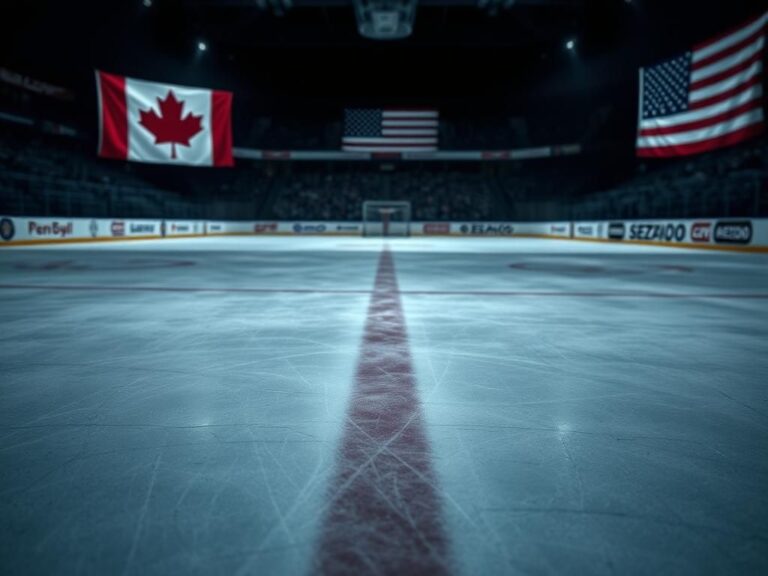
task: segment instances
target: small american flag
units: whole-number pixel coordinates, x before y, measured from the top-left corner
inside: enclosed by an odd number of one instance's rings
[[[739,143],[762,132],[765,127],[763,107],[763,58],[768,12],[734,30],[693,47],[690,51],[654,66],[640,69],[639,123],[637,141],[637,155],[641,157],[669,157],[695,154]]]
[[[394,152],[429,152],[437,150],[439,117],[438,111],[433,109],[415,109],[402,108],[398,109],[345,109],[345,126],[341,149],[346,151],[363,152]]]

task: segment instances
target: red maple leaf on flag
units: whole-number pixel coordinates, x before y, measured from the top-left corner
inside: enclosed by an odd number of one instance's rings
[[[171,158],[176,160],[176,144],[190,147],[190,139],[203,130],[201,121],[203,115],[195,115],[190,112],[182,119],[184,102],[178,100],[170,89],[165,99],[157,98],[161,116],[158,116],[154,109],[144,110],[139,110],[140,116],[139,123],[155,136],[155,145],[171,143]]]

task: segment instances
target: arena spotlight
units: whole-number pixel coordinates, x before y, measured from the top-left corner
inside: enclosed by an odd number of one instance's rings
[[[205,52],[207,49],[207,45],[205,41],[199,41],[197,45],[198,51],[201,52]]]
[[[570,39],[566,42],[565,46],[567,50],[572,51],[575,49],[575,40],[571,39]]]
[[[143,5],[148,8],[152,6],[152,0],[143,0]]]

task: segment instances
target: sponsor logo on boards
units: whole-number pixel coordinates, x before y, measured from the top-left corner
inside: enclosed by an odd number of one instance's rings
[[[750,244],[752,237],[752,225],[751,221],[746,220],[744,221],[724,221],[717,222],[714,231],[714,238],[716,243],[735,244]]]
[[[254,226],[254,233],[259,234],[268,233],[272,233],[277,231],[278,227],[277,223],[273,222],[269,223],[256,223]]]
[[[460,230],[463,234],[474,235],[512,235],[514,232],[514,227],[509,224],[486,224],[476,223],[474,224],[464,224],[460,226]]]
[[[15,226],[13,222],[10,218],[2,218],[0,221],[0,238],[6,241],[10,241],[14,237],[15,233]]]
[[[129,230],[131,234],[154,234],[155,230],[155,224],[147,223],[133,223],[129,225]]]
[[[62,238],[73,235],[73,222],[62,222],[54,221],[49,224],[40,224],[34,221],[29,221],[28,226],[28,234],[35,236],[58,236]]]
[[[576,231],[578,236],[582,236],[589,237],[595,236],[595,229],[593,225],[580,224],[576,226]]]
[[[710,242],[712,230],[712,226],[710,222],[693,222],[691,229],[691,241],[699,243],[706,243]]]
[[[686,236],[686,225],[682,223],[653,224],[650,223],[646,224],[631,224],[629,230],[629,240],[637,240],[674,242],[681,242],[685,240]]]
[[[111,226],[111,230],[112,236],[125,236],[125,222],[121,220],[115,220],[117,221],[112,221]]]
[[[171,232],[174,233],[180,232],[181,233],[186,232],[190,232],[192,227],[188,224],[180,224],[172,223],[171,228]]]
[[[335,230],[340,231],[355,232],[360,230],[360,226],[358,225],[337,225]]]
[[[618,240],[623,240],[625,236],[625,224],[620,222],[614,222],[609,224],[608,229],[608,238]]]
[[[320,233],[325,232],[326,228],[325,224],[307,224],[295,223],[293,227],[294,232],[299,234],[304,233]]]
[[[553,234],[564,234],[568,233],[568,226],[566,225],[551,225],[550,228],[550,232]]]
[[[441,223],[425,223],[423,226],[423,234],[450,234],[450,223],[443,222]]]

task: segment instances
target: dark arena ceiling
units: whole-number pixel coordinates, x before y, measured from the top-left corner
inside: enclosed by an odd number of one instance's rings
[[[400,41],[409,46],[521,46],[543,45],[581,26],[591,9],[584,0],[411,0],[414,9],[413,32]],[[264,0],[257,2],[250,0],[179,0],[173,10],[185,9],[196,20],[222,33],[219,40],[226,44],[244,46],[332,46],[361,47],[369,44],[359,33],[356,7],[377,0]],[[378,0],[380,13],[407,4],[410,0]],[[603,2],[616,13],[621,5],[617,2]],[[617,16],[606,12],[606,18]],[[375,4],[370,10],[377,11]]]
[[[98,68],[136,77],[229,89],[256,114],[299,114],[311,110],[336,117],[345,105],[427,104],[465,114],[526,114],[547,99],[558,99],[557,107],[596,102],[602,98],[615,102],[633,102],[638,67],[667,56],[763,10],[765,0],[734,0],[728,3],[684,0],[399,0],[171,0],[71,1],[31,0],[4,6],[0,26],[0,65],[71,88],[78,94],[93,95],[93,69]],[[384,9],[413,4],[412,33],[399,40],[373,40],[359,34],[359,5]],[[198,47],[202,41],[207,48],[203,54]],[[82,112],[90,114],[90,100]]]

